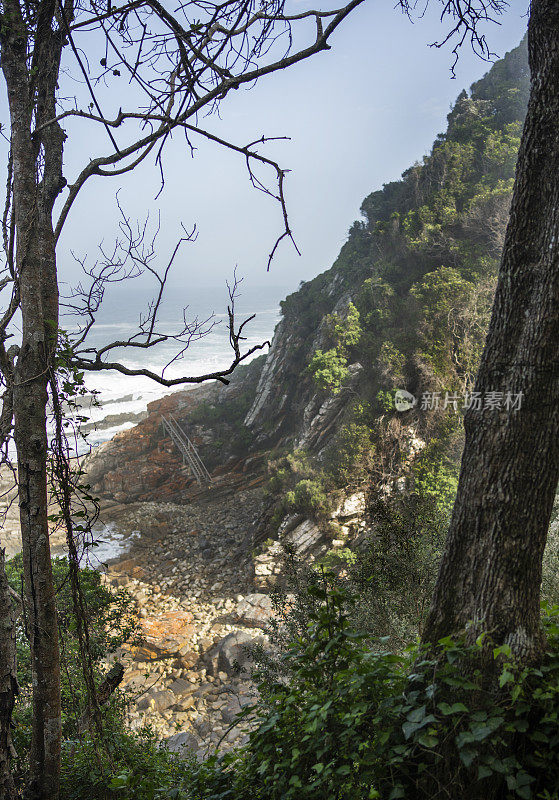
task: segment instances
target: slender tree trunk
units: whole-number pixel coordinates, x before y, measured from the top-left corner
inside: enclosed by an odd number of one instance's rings
[[[38,800],[56,800],[58,793],[61,735],[60,675],[57,619],[50,552],[47,513],[47,489],[46,466],[47,443],[46,428],[46,400],[47,396],[44,374],[49,359],[44,333],[40,339],[33,340],[34,326],[24,323],[24,344],[19,358],[16,376],[15,407],[15,435],[18,459],[20,516],[23,552],[27,622],[31,651],[33,691],[33,722],[28,797]]]
[[[493,641],[509,644],[516,656],[527,661],[537,660],[545,645],[540,622],[539,603],[543,553],[559,475],[559,4],[554,0],[533,0],[529,28],[529,55],[532,80],[529,106],[520,150],[510,220],[507,231],[492,318],[475,388],[478,392],[523,392],[519,410],[468,410],[465,419],[466,439],[457,496],[444,555],[423,637],[425,642],[436,642],[440,637],[461,630],[472,620],[471,636],[475,636],[482,630],[490,631]]]
[[[26,57],[27,35],[17,0],[7,0],[2,37],[2,67],[8,90],[11,126],[11,150],[13,162],[13,196],[16,236],[16,272],[18,277],[22,326],[22,343],[14,373],[14,437],[17,451],[20,516],[24,570],[26,617],[30,643],[33,692],[33,723],[30,759],[30,778],[26,796],[31,800],[58,800],[61,736],[60,670],[58,630],[49,541],[47,497],[47,385],[52,368],[58,330],[58,298],[55,245],[52,227],[52,206],[64,183],[62,177],[62,152],[64,135],[57,124],[49,125],[39,139],[32,136],[32,126],[55,117],[55,95],[62,42],[61,35],[53,30],[54,2],[43,0],[39,7],[33,69],[29,70]]]
[[[55,254],[44,229],[36,232],[23,255],[20,273],[20,286],[23,332],[21,349],[16,366],[14,392],[14,434],[17,452],[20,514],[24,571],[26,614],[31,652],[33,693],[33,724],[28,797],[38,800],[56,800],[58,793],[61,735],[60,672],[57,616],[52,572],[47,513],[47,417],[46,413],[48,372],[52,364],[53,342],[57,325],[57,315],[43,301],[43,281],[50,268],[45,262]],[[57,298],[55,284],[52,290]]]
[[[5,551],[0,548],[0,796],[1,800],[16,800],[17,794],[10,768],[12,746],[11,739],[11,717],[18,689],[16,666],[16,649],[15,616],[5,570]]]

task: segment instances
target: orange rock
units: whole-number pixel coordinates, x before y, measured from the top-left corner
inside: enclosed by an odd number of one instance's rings
[[[144,640],[142,649],[146,650],[154,656],[160,658],[171,656],[182,656],[191,650],[191,641],[195,626],[192,621],[194,617],[187,611],[170,611],[162,613],[155,617],[142,619],[140,623],[142,635]]]

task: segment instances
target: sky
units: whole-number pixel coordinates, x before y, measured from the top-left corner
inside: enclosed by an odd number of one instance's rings
[[[267,257],[283,225],[279,205],[250,186],[242,157],[203,142],[192,158],[181,137],[171,142],[166,157],[165,191],[156,199],[159,188],[158,171],[150,164],[119,181],[119,201],[131,218],[162,218],[158,243],[162,266],[181,232],[181,222],[189,229],[196,224],[198,239],[183,248],[170,284],[172,293],[186,293],[191,286],[223,286],[236,269],[249,287],[281,295],[328,268],[335,259],[365,196],[398,176],[429,151],[436,134],[446,129],[446,115],[460,91],[482,76],[490,67],[464,46],[452,80],[450,49],[429,47],[445,30],[439,19],[440,3],[433,2],[425,15],[413,24],[394,7],[394,1],[366,0],[333,36],[331,49],[285,71],[264,77],[253,89],[231,92],[221,107],[220,117],[207,122],[217,134],[243,145],[261,136],[289,136],[289,140],[271,144],[261,151],[278,159],[290,171],[285,185],[290,220],[301,255],[285,240],[267,273]],[[109,248],[117,232],[116,179],[93,179],[74,207],[61,240],[58,263],[63,281],[76,282],[79,269],[71,253],[94,260],[99,242]],[[491,49],[499,56],[517,45],[527,27],[527,1],[513,0],[498,25],[487,24],[484,30]],[[70,184],[77,171],[92,156],[107,151],[108,143],[82,122],[70,124],[65,159],[65,174]],[[103,99],[115,108],[103,108],[108,117],[117,110],[128,84],[115,81]],[[297,8],[314,8],[308,0],[297,0]]]

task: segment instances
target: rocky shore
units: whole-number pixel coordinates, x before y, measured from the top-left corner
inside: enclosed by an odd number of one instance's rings
[[[228,749],[244,741],[249,717],[235,725],[237,714],[253,704],[257,691],[251,676],[250,646],[268,646],[265,631],[273,611],[269,593],[280,573],[281,543],[268,539],[264,491],[269,453],[267,443],[250,433],[244,420],[262,387],[261,366],[255,362],[240,371],[227,388],[213,384],[170,395],[149,405],[144,419],[133,429],[120,433],[84,460],[93,494],[101,499],[101,518],[96,530],[103,543],[92,551],[90,565],[102,571],[104,583],[115,589],[124,588],[133,598],[141,629],[140,641],[113,654],[126,668],[122,685],[128,704],[128,723],[133,730],[148,724],[171,749],[203,756],[215,749]],[[359,492],[346,499],[322,526],[300,514],[291,514],[281,523],[278,537],[308,562],[336,547],[343,547],[360,528],[366,499]],[[211,484],[198,486],[162,423],[171,414],[197,448],[211,474]],[[12,556],[20,547],[16,505],[8,508],[10,496],[6,495],[7,526],[1,537]],[[331,425],[329,415],[304,415],[307,428],[315,418]],[[63,553],[63,542],[52,541],[54,554]]]
[[[124,587],[134,598],[141,625],[142,645],[124,649],[114,656],[126,666],[122,685],[129,698],[129,725],[135,730],[148,723],[171,749],[193,751],[201,757],[219,746],[222,751],[245,741],[246,722],[232,727],[238,713],[253,703],[257,692],[251,677],[250,646],[268,646],[265,630],[274,610],[268,593],[278,577],[280,545],[273,541],[256,546],[263,507],[263,488],[248,484],[225,497],[210,490],[195,503],[184,505],[149,502],[113,508],[111,519],[124,535],[134,534],[128,554],[108,567],[104,580],[115,588]],[[363,524],[360,520],[364,507],[364,495],[358,493],[344,500],[335,513],[339,540],[332,540],[313,521],[295,516],[286,519],[280,531],[281,538],[292,545],[298,554],[311,559],[333,547],[344,545],[346,537]]]
[[[221,741],[221,749],[230,747],[244,740],[243,726],[230,728],[238,713],[255,699],[255,688],[250,676],[250,659],[244,647],[253,643],[266,644],[263,629],[272,611],[270,597],[253,589],[252,535],[262,507],[262,488],[239,490],[224,503],[222,498],[209,497],[194,504],[183,506],[170,503],[137,503],[117,509],[112,518],[122,532],[137,534],[127,555],[109,566],[103,580],[115,587],[124,587],[134,598],[139,616],[143,641],[140,646],[127,648],[115,655],[127,668],[122,685],[129,699],[129,724],[134,730],[148,723],[172,749],[186,749],[205,755]]]

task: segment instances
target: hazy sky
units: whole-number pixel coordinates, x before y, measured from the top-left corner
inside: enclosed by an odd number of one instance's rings
[[[193,159],[178,136],[167,153],[166,188],[158,200],[154,199],[159,187],[156,169],[146,166],[125,180],[119,197],[130,216],[156,215],[160,209],[163,223],[160,239],[162,258],[172,249],[181,221],[188,227],[197,224],[199,239],[184,250],[174,278],[174,287],[180,291],[192,284],[223,284],[235,266],[252,286],[266,284],[293,288],[332,265],[365,196],[393,179],[428,151],[437,133],[445,129],[448,109],[460,91],[480,77],[490,67],[464,47],[453,81],[449,70],[453,59],[448,47],[440,50],[427,46],[444,32],[436,14],[441,4],[435,2],[426,16],[412,25],[393,5],[393,1],[365,0],[331,40],[332,49],[284,72],[266,77],[254,89],[231,92],[221,108],[221,119],[211,122],[213,130],[242,145],[262,135],[291,137],[291,141],[273,145],[267,150],[291,170],[286,187],[291,222],[302,257],[285,241],[266,275],[267,256],[282,225],[279,205],[250,187],[242,159],[213,145],[201,145]],[[76,270],[68,251],[93,255],[99,240],[109,244],[116,232],[115,179],[94,179],[76,204],[62,240],[59,260],[62,276],[74,278]],[[500,25],[485,26],[490,47],[500,56],[518,44],[527,24],[525,0],[513,0]],[[97,155],[87,126],[80,122],[67,144],[65,173],[69,183],[88,156]],[[122,86],[114,85],[114,100],[128,86],[124,78]],[[313,7],[308,0],[300,0],[298,7]]]

